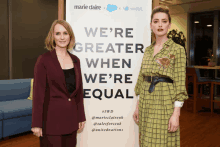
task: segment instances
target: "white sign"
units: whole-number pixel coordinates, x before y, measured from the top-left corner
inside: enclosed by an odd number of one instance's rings
[[[135,96],[134,89],[138,76],[145,48],[150,45],[151,39],[150,22],[150,18],[152,7],[152,0],[113,0],[109,1],[103,0],[66,0],[66,17],[73,29],[76,40],[76,48],[70,52],[80,58],[82,74],[83,79],[84,97],[84,102],[86,118],[86,125],[82,133],[78,134],[77,139],[77,147],[139,147],[139,133],[138,128],[133,119],[133,114],[135,110],[137,100]]]

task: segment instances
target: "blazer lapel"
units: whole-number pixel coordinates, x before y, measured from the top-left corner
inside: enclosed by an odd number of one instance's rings
[[[60,78],[59,79],[61,83],[61,85],[65,91],[68,95],[68,98],[70,96],[66,86],[65,76],[63,72],[62,68],[58,60],[55,49],[54,48],[51,52],[52,59],[53,63],[55,66],[56,70],[56,74],[57,74],[61,75],[59,76]]]
[[[79,72],[80,70],[80,66],[78,62],[77,63],[77,59],[76,56],[72,55],[69,51],[67,51],[72,59],[74,66],[75,75],[76,87],[75,92],[74,90],[70,97],[73,97],[71,96],[75,95],[76,92],[79,88],[80,82],[79,84],[80,80],[79,82],[80,76],[79,74],[81,73]]]

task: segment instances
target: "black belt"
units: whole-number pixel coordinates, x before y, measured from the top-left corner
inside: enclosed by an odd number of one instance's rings
[[[151,83],[151,84],[148,91],[150,92],[148,93],[152,93],[154,91],[155,87],[156,84],[160,82],[174,83],[173,82],[173,80],[167,77],[163,77],[153,76],[154,77],[148,76],[144,76],[144,80],[150,83]]]

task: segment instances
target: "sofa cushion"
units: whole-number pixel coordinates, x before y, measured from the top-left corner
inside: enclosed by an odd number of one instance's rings
[[[29,131],[31,131],[32,117],[32,116],[28,115],[30,116],[25,116],[17,118],[10,119],[4,120],[3,119],[2,129],[3,127],[2,133],[3,131],[3,137],[6,137],[17,134]],[[25,144],[19,144],[18,147],[19,145],[25,147]]]
[[[11,80],[0,80],[0,101],[7,101],[21,99],[27,99],[30,93],[30,85],[31,79],[13,79]]]
[[[32,115],[32,101],[26,99],[22,99],[20,100],[16,100],[0,102],[0,110],[3,111],[4,115],[4,118],[2,119],[6,119],[13,118],[22,116],[31,115]]]
[[[0,138],[1,140],[3,136],[3,132],[2,134],[3,130],[2,127],[3,129],[3,121],[0,121]]]
[[[3,120],[4,113],[2,113],[4,112],[0,110],[0,121]]]

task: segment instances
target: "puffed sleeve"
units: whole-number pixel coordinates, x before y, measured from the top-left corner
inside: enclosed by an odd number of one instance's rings
[[[34,68],[34,75],[33,92],[33,98],[32,115],[32,128],[35,127],[37,127],[42,128],[43,110],[43,105],[45,96],[46,86],[46,69],[44,65],[42,56],[41,54],[38,58]]]
[[[84,102],[83,95],[83,83],[81,83],[82,85],[79,92],[80,101],[79,102],[77,105],[77,111],[78,121],[80,122],[84,122],[86,120],[85,115],[84,108],[84,104],[83,100]],[[79,74],[80,73],[81,80],[82,82],[81,70],[80,68]],[[80,62],[78,59],[79,63],[79,67],[80,66]]]
[[[185,83],[186,75],[186,60],[185,49],[183,47],[179,47],[181,48],[177,49],[175,56],[174,74],[174,79],[173,77],[174,81],[174,91],[175,89],[174,93],[175,93],[174,101],[177,101],[184,102],[184,100],[188,99],[188,95],[186,89]]]
[[[135,87],[135,92],[136,96],[140,95],[141,89],[141,85],[143,82],[142,68],[142,64],[141,63],[141,67],[139,73],[139,74]]]

